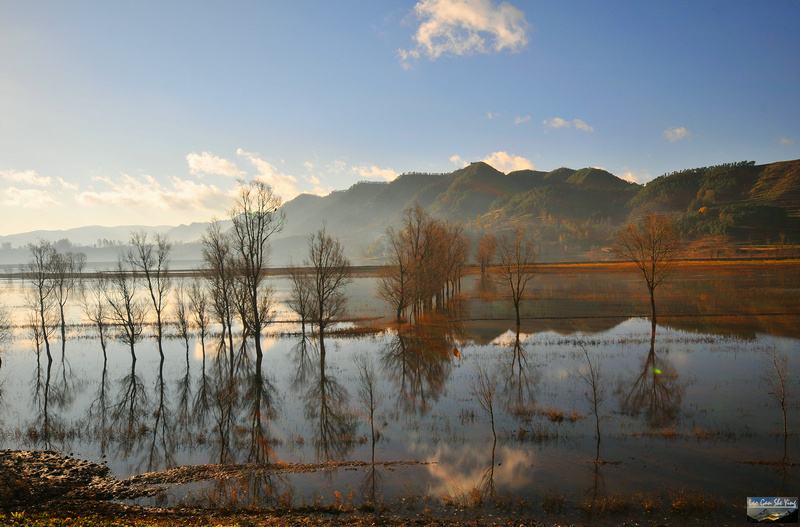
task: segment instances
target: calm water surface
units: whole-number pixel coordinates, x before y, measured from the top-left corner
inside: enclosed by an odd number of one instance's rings
[[[388,310],[374,296],[375,278],[359,277],[350,287],[350,313],[360,320],[342,324],[342,328],[369,325],[380,330],[363,336],[327,336],[323,363],[316,338],[304,338],[283,304],[276,304],[276,320],[263,340],[264,361],[257,361],[251,343],[236,341],[234,353],[220,346],[218,332],[201,343],[195,334],[187,347],[171,326],[162,364],[154,338],[138,343],[136,363],[123,343],[112,341],[105,360],[94,330],[84,324],[79,304],[69,306],[70,327],[64,344],[54,336],[52,363],[37,353],[26,322],[22,283],[7,283],[3,301],[15,311],[15,340],[5,349],[0,377],[0,449],[51,449],[95,462],[106,462],[118,478],[185,465],[210,463],[358,461],[420,461],[426,464],[339,468],[310,473],[214,481],[175,487],[155,501],[161,504],[274,504],[278,500],[335,502],[339,495],[359,502],[411,503],[410,508],[464,504],[478,495],[495,496],[538,504],[547,493],[560,492],[572,501],[614,493],[665,493],[677,489],[700,490],[735,504],[748,496],[797,494],[799,469],[747,463],[797,457],[799,435],[782,436],[782,414],[763,383],[767,353],[787,354],[795,398],[789,410],[789,428],[796,430],[800,339],[799,278],[794,266],[749,267],[730,273],[709,268],[683,272],[659,293],[660,319],[653,342],[643,283],[633,273],[545,272],[536,278],[519,334],[513,326],[512,313],[493,285],[473,275],[465,278],[462,299],[449,313],[413,327],[387,325]],[[377,438],[373,445],[369,415],[355,361],[364,356],[375,368],[377,401],[374,416]],[[491,379],[495,440],[489,415],[474,393],[478,368]],[[598,442],[587,374],[590,360],[598,372],[600,435]],[[286,280],[273,279],[279,300],[287,294]]]

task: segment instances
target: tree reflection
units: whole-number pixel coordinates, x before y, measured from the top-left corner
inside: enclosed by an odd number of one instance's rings
[[[388,343],[382,352],[381,363],[387,375],[396,386],[395,391],[398,395],[398,404],[404,412],[412,412],[427,413],[429,406],[437,401],[441,395],[451,370],[456,340],[454,336],[458,326],[439,317],[438,323],[420,323],[412,327],[397,326]]]
[[[376,503],[376,492],[379,476],[376,470],[375,459],[375,449],[376,443],[380,437],[380,431],[375,429],[375,415],[383,400],[383,393],[377,388],[378,381],[374,363],[368,354],[360,354],[355,359],[355,364],[358,374],[357,394],[361,409],[367,416],[370,427],[371,447],[371,463],[367,473],[360,485],[361,492],[372,504]]]
[[[497,440],[495,435],[493,440],[491,454],[491,459],[490,463],[484,471],[479,484],[479,488],[483,496],[494,499],[496,495],[496,488],[494,478],[495,457]]]
[[[642,361],[638,374],[631,378],[621,380],[616,389],[615,394],[619,400],[620,410],[623,414],[634,416],[643,415],[649,427],[654,428],[664,427],[674,423],[677,419],[680,411],[682,399],[687,384],[681,382],[677,373],[669,360],[655,352],[655,331],[652,331],[649,351]]]
[[[236,423],[236,414],[235,409],[239,399],[238,384],[236,374],[242,353],[235,353],[231,351],[231,354],[219,353],[212,359],[211,388],[210,395],[211,413],[214,423],[215,439],[213,443],[217,453],[216,457],[219,464],[234,463],[235,459],[233,448],[233,434]],[[246,339],[242,338],[242,348],[246,353]]]
[[[164,378],[164,357],[161,356],[156,384],[156,390],[157,398],[152,415],[154,420],[151,430],[151,437],[147,459],[147,472],[175,467],[174,452],[174,435],[172,431],[171,412],[167,404],[166,386]]]
[[[251,463],[270,463],[273,457],[272,450],[272,439],[270,433],[270,421],[276,417],[275,402],[275,388],[268,378],[263,374],[262,367],[263,355],[258,354],[252,368],[246,372],[246,391],[244,395],[244,402],[246,406],[246,416],[248,424],[247,447],[247,461]]]
[[[41,368],[37,368],[37,381],[34,387],[34,397],[33,401],[37,411],[37,423],[33,430],[33,438],[36,442],[40,442],[45,449],[52,449],[52,417],[50,412],[51,396],[51,375],[53,362],[52,358],[48,358],[44,380],[42,384],[42,377]]]
[[[94,423],[96,435],[99,437],[100,447],[100,453],[104,458],[109,440],[109,433],[108,412],[110,405],[108,400],[109,386],[107,362],[107,358],[104,352],[102,373],[96,396],[89,408],[88,413],[89,421]]]
[[[142,378],[136,373],[136,359],[132,356],[130,373],[118,380],[119,392],[116,401],[113,406],[111,415],[113,428],[119,432],[119,447],[125,458],[129,457],[140,434],[140,427],[144,424],[143,419],[146,414],[148,401],[147,394]]]
[[[310,385],[304,397],[305,412],[307,419],[313,422],[316,428],[314,443],[318,459],[325,460],[341,459],[347,456],[353,445],[353,438],[356,426],[355,420],[348,407],[348,392],[335,378],[326,371],[325,354],[319,353],[319,363],[318,376],[310,381]]]
[[[197,427],[201,427],[206,423],[212,400],[212,382],[206,367],[206,355],[203,351],[202,358],[200,375],[197,382],[197,387],[192,404],[192,411],[191,409],[192,420]],[[218,348],[217,356],[226,357],[225,338],[222,334]]]
[[[508,412],[516,416],[525,414],[535,406],[535,392],[540,379],[540,373],[528,361],[525,350],[522,345],[520,333],[520,326],[517,326],[513,345],[506,356],[501,377],[505,380],[502,391],[503,401]]]
[[[312,340],[306,333],[302,333],[300,338],[297,343],[293,346],[289,354],[290,361],[294,364],[294,369],[293,386],[298,389],[304,388],[310,380],[310,376],[314,372],[316,361],[319,356],[319,352]]]

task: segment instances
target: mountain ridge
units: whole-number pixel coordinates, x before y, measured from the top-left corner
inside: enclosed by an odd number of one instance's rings
[[[551,171],[523,170],[504,173],[481,161],[446,174],[406,173],[388,182],[361,181],[325,196],[301,194],[282,205],[287,227],[273,239],[273,251],[280,263],[301,261],[308,235],[326,224],[329,233],[341,238],[350,258],[380,258],[383,252],[382,236],[388,227],[399,225],[404,210],[417,203],[438,219],[461,222],[473,242],[486,231],[501,234],[517,227],[526,227],[545,257],[560,259],[579,259],[610,245],[616,231],[648,210],[671,214],[688,241],[722,237],[730,242],[755,244],[779,240],[800,243],[800,159],[757,165],[751,161],[688,169],[661,176],[643,185],[629,182],[604,170],[590,167],[575,170],[564,166]],[[56,231],[37,231],[0,237],[0,248],[20,247],[40,239],[54,242],[68,238],[72,244],[91,246],[125,243],[133,230],[165,233],[173,243],[198,245],[208,223],[198,222],[186,225],[150,227],[143,226],[87,227]]]

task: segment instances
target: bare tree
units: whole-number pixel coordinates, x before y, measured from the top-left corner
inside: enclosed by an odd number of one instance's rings
[[[135,344],[142,339],[144,320],[147,313],[147,306],[137,293],[137,282],[132,272],[125,268],[121,256],[117,263],[117,268],[109,273],[108,286],[105,292],[107,302],[111,309],[111,317],[120,329],[119,338],[129,346],[133,362],[136,362]]]
[[[787,409],[792,401],[793,394],[791,388],[790,376],[788,356],[778,353],[777,349],[774,343],[770,349],[763,352],[763,364],[761,380],[762,385],[777,403],[781,410],[783,419],[784,455],[784,463],[786,460],[787,452],[786,448],[788,435],[787,418]]]
[[[219,220],[213,220],[202,238],[203,248],[203,258],[211,290],[211,302],[214,312],[222,326],[222,338],[224,343],[226,330],[228,335],[229,351],[233,355],[233,335],[232,324],[234,311],[235,287],[235,263],[233,259],[233,250],[231,237],[222,232]]]
[[[585,371],[580,371],[579,375],[587,390],[584,394],[584,397],[589,406],[591,414],[595,416],[596,434],[596,457],[595,461],[599,463],[600,455],[600,441],[601,433],[600,428],[601,410],[606,394],[606,384],[602,374],[598,365],[592,361],[585,347],[583,351],[586,358],[587,368]]]
[[[308,258],[304,260],[304,265],[310,269],[311,277],[311,318],[316,325],[320,336],[320,355],[325,356],[324,339],[324,332],[329,325],[342,319],[345,315],[347,298],[344,289],[346,285],[352,281],[350,276],[351,270],[350,261],[344,256],[343,247],[340,241],[331,237],[324,227],[319,231],[312,234],[309,239],[309,249]]]
[[[639,224],[630,224],[619,233],[613,250],[622,259],[633,262],[642,274],[645,280],[650,295],[651,313],[651,319],[654,329],[656,324],[656,310],[654,296],[655,289],[662,283],[669,279],[680,245],[679,235],[671,219],[666,215],[648,212]]]
[[[461,225],[434,220],[421,207],[417,205],[404,211],[402,229],[398,231],[391,229],[387,230],[386,237],[388,244],[390,263],[379,284],[378,295],[390,304],[399,322],[408,306],[412,308],[412,314],[417,317],[424,312],[443,305],[458,291],[463,270],[469,251],[469,244]]]
[[[49,321],[50,313],[54,301],[53,284],[53,262],[56,252],[51,243],[40,239],[39,244],[27,244],[31,259],[23,270],[26,279],[32,286],[32,295],[28,300],[32,307],[36,311],[40,328],[40,333],[44,341],[48,359],[52,361],[49,339],[51,325]]]
[[[379,408],[383,401],[383,394],[378,390],[377,383],[377,376],[374,363],[368,354],[361,354],[356,356],[354,361],[358,374],[358,382],[357,395],[363,409],[368,413],[371,433],[372,453],[372,463],[375,462],[374,456],[375,446],[379,434],[375,428],[375,412]]]
[[[296,313],[299,317],[301,322],[301,331],[304,335],[306,323],[312,320],[312,307],[311,303],[313,290],[312,276],[307,269],[294,265],[290,265],[288,271],[292,286],[287,303],[290,309]]]
[[[62,348],[62,354],[65,348],[66,336],[65,307],[69,299],[75,288],[79,286],[81,278],[81,274],[85,266],[86,256],[83,252],[76,253],[70,252],[64,253],[54,252],[51,264],[52,266],[52,274],[54,298],[59,308]]]
[[[0,351],[12,340],[13,336],[11,328],[11,321],[9,312],[2,302],[2,294],[0,294]],[[0,367],[2,367],[2,357],[0,354]],[[2,293],[1,289],[0,293]]]
[[[411,290],[412,284],[412,265],[406,237],[390,228],[385,237],[389,244],[389,256],[392,262],[386,269],[379,282],[378,289],[378,296],[389,303],[395,313],[397,322],[402,320],[403,314],[410,304],[412,296]]]
[[[480,238],[476,258],[481,268],[482,275],[485,275],[487,269],[491,264],[494,259],[497,248],[497,239],[491,234],[488,233]]]
[[[106,359],[107,345],[107,340],[109,332],[109,307],[107,303],[107,278],[101,275],[97,281],[97,286],[84,291],[82,304],[84,313],[89,321],[94,325],[97,331],[104,356]]]
[[[229,212],[233,223],[232,233],[237,272],[247,309],[243,322],[253,334],[257,356],[262,356],[261,341],[261,333],[270,316],[271,291],[267,287],[264,281],[264,272],[268,266],[270,250],[270,237],[282,229],[285,216],[279,210],[281,201],[268,184],[260,181],[239,184],[239,190],[233,209]]]
[[[193,320],[196,327],[198,328],[203,356],[205,356],[205,339],[210,323],[208,312],[208,299],[202,286],[199,280],[195,279],[191,284],[188,292]]]
[[[534,277],[536,272],[537,256],[532,241],[524,239],[524,231],[520,228],[516,228],[512,239],[503,235],[498,244],[498,255],[500,261],[495,270],[495,279],[507,293],[515,309],[517,327],[520,327],[520,305],[525,293],[526,286]]]
[[[33,341],[37,355],[37,364],[38,364],[41,352],[42,334],[41,326],[39,320],[39,315],[34,311],[30,311],[27,318],[27,327],[29,327],[31,331],[31,337]]]
[[[142,273],[149,292],[156,315],[156,323],[157,339],[160,356],[164,357],[162,341],[163,333],[164,317],[168,294],[171,287],[171,281],[169,277],[169,253],[171,249],[171,245],[164,234],[155,234],[153,243],[149,242],[146,232],[141,231],[132,233],[130,242],[133,248],[127,252],[126,259],[131,269]]]
[[[189,316],[187,310],[187,304],[186,293],[183,281],[179,281],[175,293],[175,301],[174,312],[178,333],[181,338],[184,342],[186,353],[188,358],[189,352]]]

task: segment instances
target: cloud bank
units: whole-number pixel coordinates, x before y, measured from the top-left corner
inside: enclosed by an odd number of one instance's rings
[[[108,188],[101,190],[90,190],[79,193],[75,198],[79,205],[123,208],[128,207],[165,210],[203,210],[218,211],[223,204],[228,203],[229,198],[224,192],[215,186],[202,184],[193,181],[183,180],[177,177],[171,177],[168,185],[163,185],[152,176],[146,175],[139,177],[122,174],[121,179],[116,181],[106,177],[94,177],[94,181],[105,185]]]
[[[52,179],[47,176],[39,176],[35,170],[29,170],[19,171],[12,169],[7,170],[0,170],[0,174],[5,180],[17,183],[23,183],[29,185],[41,187],[49,187],[52,183]]]
[[[201,177],[206,174],[213,175],[220,175],[233,178],[243,176],[244,172],[240,171],[234,163],[204,151],[201,155],[194,152],[187,155],[186,159],[189,165],[190,173]]]

